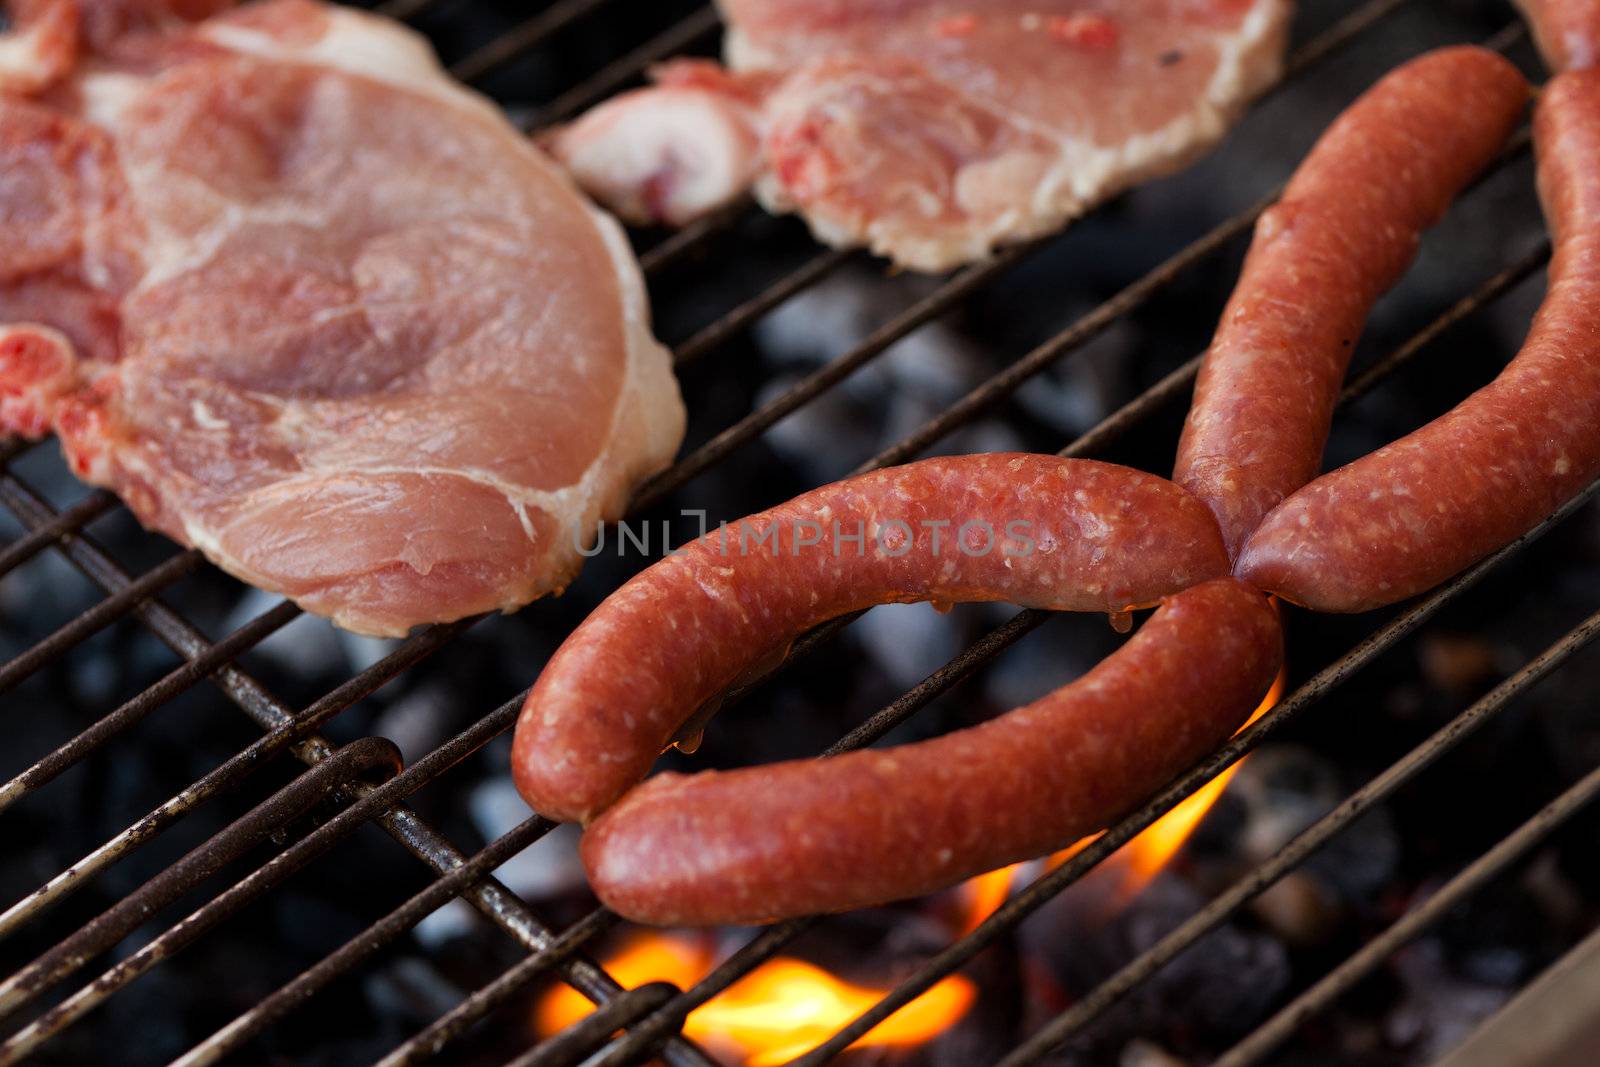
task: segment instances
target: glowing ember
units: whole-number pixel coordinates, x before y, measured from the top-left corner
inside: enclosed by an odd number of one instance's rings
[[[780,958],[768,962],[689,1015],[683,1033],[747,1067],[762,1067],[787,1061],[809,1050],[880,1000],[889,991],[852,985],[800,960]],[[708,952],[679,938],[649,933],[638,936],[604,965],[623,986],[631,988],[653,981],[668,981],[687,988],[710,970],[713,960]],[[975,988],[969,980],[954,975],[942,981],[866,1034],[856,1046],[919,1044],[940,1033],[962,1017],[974,1000]],[[591,1003],[565,985],[552,989],[537,1007],[536,1022],[540,1035],[552,1035],[592,1011]]]

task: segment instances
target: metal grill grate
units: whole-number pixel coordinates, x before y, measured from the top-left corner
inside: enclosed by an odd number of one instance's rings
[[[300,614],[282,602],[216,642],[155,597],[206,566],[191,550],[134,576],[82,530],[118,507],[113,497],[97,490],[59,511],[10,466],[29,446],[13,441],[0,447],[0,502],[27,531],[0,551],[0,577],[42,552],[56,551],[105,594],[99,603],[0,667],[0,693],[9,690],[117,621],[131,616],[183,658],[180,666],[0,787],[0,813],[41,788],[204,679],[214,683],[264,734],[0,915],[0,938],[13,934],[56,907],[102,872],[286,750],[309,766],[299,777],[0,984],[0,1019],[14,1016],[225,866],[333,797],[338,813],[24,1025],[0,1045],[0,1064],[23,1060],[121,989],[368,824],[380,826],[433,873],[427,886],[185,1054],[179,1062],[194,1065],[220,1061],[456,897],[465,900],[524,949],[526,957],[390,1053],[384,1064],[419,1063],[439,1055],[474,1024],[553,972],[604,1008],[515,1063],[623,1065],[658,1054],[673,1064],[711,1065],[709,1056],[677,1032],[687,1014],[776,953],[818,920],[789,921],[761,932],[689,990],[656,984],[625,992],[584,950],[621,920],[601,908],[558,933],[489,873],[555,828],[536,816],[469,857],[404,802],[511,727],[520,694],[407,768],[392,743],[371,736],[336,747],[318,731],[390,680],[443,651],[477,620],[428,629],[301,710],[287,704],[242,669],[236,660]],[[972,931],[922,963],[880,1003],[796,1062],[819,1065],[1003,936],[1186,797],[1355,675],[1532,540],[1589,501],[1597,482],[1535,531],[1399,614],[1290,694],[1280,705],[1086,848],[1020,892]],[[1014,1050],[1005,1064],[1031,1063],[1083,1028],[1358,817],[1486,723],[1600,632],[1597,612]],[[708,440],[642,489],[633,510],[643,511],[734,454],[917,331],[1068,235],[1012,250],[952,275],[851,347]],[[1242,238],[1270,198],[1220,223],[857,469],[913,459]],[[1597,769],[1266,1022],[1220,1061],[1232,1067],[1260,1062],[1309,1017],[1517,858],[1600,791]],[[869,745],[1044,622],[1046,613],[1024,610],[847,734],[829,752]],[[635,78],[648,63],[710,37],[718,22],[707,6],[579,81],[533,112],[532,127],[566,116]],[[1356,375],[1343,396],[1344,404],[1375,388],[1445,332],[1533,275],[1549,256],[1544,242],[1514,258],[1406,342]],[[820,249],[803,264],[676,346],[680,367],[716,354],[769,311],[860,256]],[[609,0],[560,0],[454,63],[451,71],[468,82],[487,78],[571,25],[604,10]],[[1060,451],[1069,456],[1096,455],[1186,396],[1199,363],[1196,356]],[[1400,8],[1403,0],[1367,0],[1294,53],[1284,78],[1298,79]],[[727,236],[751,211],[739,205],[654,245],[641,257],[652,281]],[[391,0],[379,10],[407,19],[429,16],[436,0]],[[798,643],[791,662],[849,624],[844,618]],[[1521,37],[1510,25],[1490,43],[1508,49]],[[1524,134],[1502,161],[1526,154]]]

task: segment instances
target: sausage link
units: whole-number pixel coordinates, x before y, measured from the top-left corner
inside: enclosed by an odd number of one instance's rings
[[[1084,676],[1047,697],[978,726],[915,744],[732,771],[658,775],[631,792],[587,829],[580,848],[591,883],[604,903],[631,919],[665,925],[744,923],[859,907],[930,892],[986,870],[1046,853],[1109,824],[1221,743],[1257,705],[1280,666],[1282,638],[1275,610],[1259,591],[1226,577],[1197,586],[1170,598],[1124,646]]]
[[[928,460],[836,482],[706,536],[646,570],[609,597],[556,652],[525,702],[514,739],[513,770],[520,793],[535,809],[552,818],[588,820],[644,776],[663,748],[693,713],[809,628],[845,613],[887,602],[1009,601],[1033,607],[1114,612],[1141,605],[1228,571],[1228,561],[1215,523],[1202,504],[1166,479],[1104,463],[1004,453]]]
[[[1318,611],[1355,612],[1390,604],[1432,587],[1523,534],[1600,474],[1600,71],[1559,75],[1542,92],[1534,122],[1540,194],[1554,242],[1547,292],[1523,347],[1499,377],[1448,413],[1401,439],[1315,481],[1286,500],[1263,521],[1240,555],[1236,571],[1244,579]]]
[[[1590,68],[1600,61],[1600,0],[1513,0],[1531,25],[1542,54],[1553,71],[1577,70]]]
[[[1265,515],[1285,497],[1317,476],[1333,410],[1355,341],[1374,302],[1401,277],[1415,255],[1421,231],[1440,219],[1459,190],[1495,156],[1528,103],[1528,85],[1514,67],[1496,53],[1472,46],[1438,50],[1406,64],[1382,79],[1333,122],[1295,173],[1281,200],[1260,218],[1244,268],[1200,371],[1179,449],[1174,479],[1208,504],[1218,519],[1231,555],[1237,552]]]

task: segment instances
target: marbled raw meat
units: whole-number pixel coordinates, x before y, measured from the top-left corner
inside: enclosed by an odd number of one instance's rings
[[[66,70],[0,96],[0,427],[32,437],[54,429],[80,477],[117,490],[144,523],[202,551],[228,571],[357,631],[394,636],[415,625],[517,606],[567,583],[580,565],[579,535],[620,512],[633,485],[671,460],[684,419],[667,352],[651,337],[643,283],[622,234],[487,102],[448,80],[422,39],[389,20],[304,0],[275,0],[174,28],[188,4],[58,0],[83,27]]]
[[[821,240],[840,246],[864,245],[910,268],[937,271],[982,257],[1000,245],[1052,232],[1103,199],[1137,182],[1178,168],[1219,139],[1247,100],[1278,77],[1290,8],[1288,0],[873,0],[721,0],[730,29],[725,48],[729,71],[700,60],[663,66],[656,87],[629,93],[601,105],[549,139],[555,154],[593,195],[634,220],[681,224],[753,187],[769,210],[800,212]]]

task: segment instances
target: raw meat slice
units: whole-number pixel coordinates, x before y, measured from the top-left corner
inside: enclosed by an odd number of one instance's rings
[[[582,532],[619,513],[633,485],[671,460],[685,418],[666,350],[651,338],[644,287],[622,234],[486,102],[446,79],[423,40],[388,20],[301,0],[271,0],[179,30],[141,28],[90,48],[65,81],[33,100],[0,95],[0,426],[32,436],[54,427],[79,475],[117,490],[144,523],[203,551],[228,571],[361,633],[398,636],[414,625],[516,606],[563,586],[579,568]]]
[[[110,54],[118,52],[134,31],[145,32],[203,19],[233,6],[236,0],[11,0],[3,5],[14,31],[0,35],[0,92],[27,95],[37,94],[62,80],[71,69],[81,47]]]
[[[994,0],[977,6],[966,0],[720,0],[729,24],[725,53],[733,74],[705,61],[672,62],[657,72],[658,85],[608,101],[547,139],[555,154],[587,190],[632,220],[680,224],[754,186],[761,203],[776,212],[799,211],[822,241],[839,246],[865,245],[907,267],[936,272],[983,256],[999,245],[1051,232],[1121,188],[1179,167],[1219,139],[1243,103],[1277,77],[1286,37],[1290,0]]]

